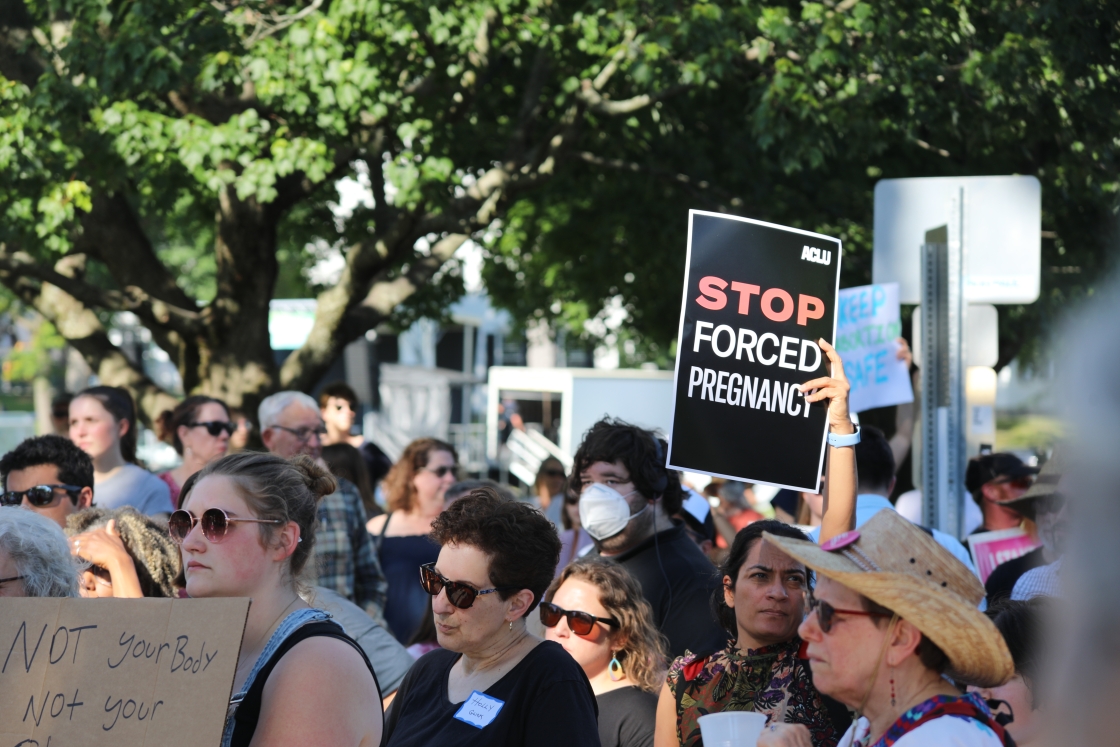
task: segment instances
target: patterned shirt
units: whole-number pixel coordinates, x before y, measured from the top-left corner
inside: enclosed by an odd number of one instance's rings
[[[820,695],[813,686],[807,662],[798,658],[802,640],[795,636],[791,641],[742,652],[733,645],[702,659],[689,652],[673,661],[666,681],[676,701],[677,737],[681,747],[699,747],[702,743],[698,720],[700,716],[723,711],[752,711],[774,717],[785,707],[785,722],[803,724],[809,729],[814,747],[834,747],[840,735],[831,720]]]
[[[321,499],[318,506],[318,525],[314,551],[318,585],[333,590],[362,608],[375,620],[384,625],[383,611],[387,593],[388,585],[373,547],[372,539],[366,528],[366,515],[358,488],[346,479],[339,479],[339,489]]]
[[[1017,601],[1026,601],[1038,596],[1061,597],[1060,571],[1062,558],[1053,563],[1026,571],[1016,582],[1011,593],[1011,599]]]
[[[1014,743],[994,718],[983,699],[974,693],[957,697],[936,696],[915,706],[905,713],[872,745],[870,737],[870,722],[861,716],[842,737],[839,747],[1005,747]]]

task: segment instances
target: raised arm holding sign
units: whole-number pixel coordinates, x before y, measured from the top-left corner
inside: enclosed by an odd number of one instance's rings
[[[826,437],[830,426],[837,435],[854,433],[847,402],[849,386],[840,357],[828,341],[834,337],[841,243],[836,239],[800,230],[726,215],[690,210],[688,256],[676,365],[674,418],[670,432],[669,467],[817,493],[826,455]],[[849,529],[854,515],[855,473],[851,448],[834,448],[829,469],[831,504],[825,538]],[[832,376],[823,365],[828,358]]]

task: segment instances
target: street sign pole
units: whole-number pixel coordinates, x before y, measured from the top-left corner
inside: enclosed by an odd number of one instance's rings
[[[966,439],[964,371],[966,304],[964,300],[965,231],[965,188],[958,188],[950,198],[949,224],[927,231],[921,253],[921,334],[924,362],[922,378],[923,518],[925,525],[956,536],[963,532],[963,481],[966,463]]]

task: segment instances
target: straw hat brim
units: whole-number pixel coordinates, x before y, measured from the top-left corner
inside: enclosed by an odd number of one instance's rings
[[[969,684],[984,687],[997,686],[1007,681],[1014,673],[1013,661],[1001,634],[987,616],[951,590],[908,574],[867,572],[842,555],[823,550],[814,543],[764,533],[764,538],[806,566],[893,611],[916,627],[945,653],[950,663],[950,676]]]

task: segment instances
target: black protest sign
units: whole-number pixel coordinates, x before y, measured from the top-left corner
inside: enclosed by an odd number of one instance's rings
[[[4,600],[0,612],[0,745],[117,746],[174,745],[184,747],[212,747],[221,741],[249,604],[249,599],[85,599],[21,598]]]
[[[688,256],[676,363],[674,416],[670,436],[669,465],[673,468],[815,492],[824,462],[827,411],[824,403],[807,404],[797,386],[829,372],[828,360],[816,343],[817,339],[834,340],[841,242],[823,235],[737,217],[695,210],[689,212]]]

